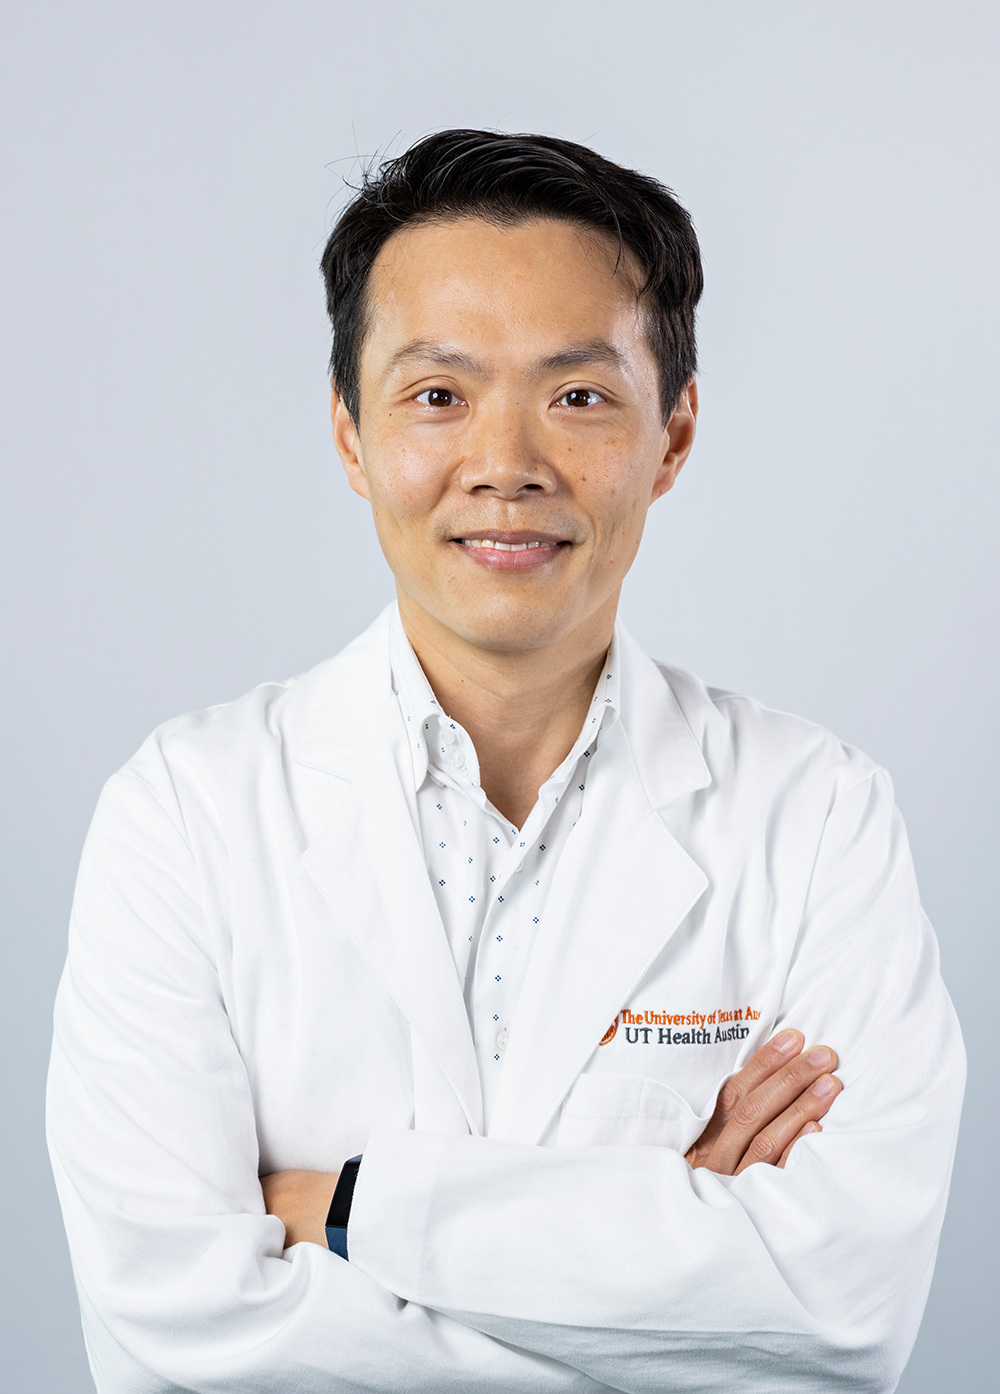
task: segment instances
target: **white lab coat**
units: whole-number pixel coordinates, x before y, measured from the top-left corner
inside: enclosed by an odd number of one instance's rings
[[[950,1175],[964,1076],[964,1053],[886,772],[824,730],[653,663],[622,633],[623,718],[603,737],[580,820],[562,854],[516,1012],[488,1136],[482,1136],[480,1085],[466,1007],[420,854],[400,715],[389,689],[388,612],[344,652],[300,677],[161,726],[103,790],[84,850],[56,1019],[48,1102],[49,1145],[78,1285],[88,1351],[100,1393],[338,1394],[342,1391],[742,1391],[891,1391],[910,1351],[928,1290]],[[711,1115],[721,1083],[784,1024],[838,1050],[843,1088],[820,1133],[799,1141],[785,1170],[758,1163],[734,1179],[687,1167],[683,1154]],[[308,1242],[282,1252],[283,1225],[265,1214],[257,1175],[292,1167],[330,1170],[364,1152],[349,1232],[350,1263]]]

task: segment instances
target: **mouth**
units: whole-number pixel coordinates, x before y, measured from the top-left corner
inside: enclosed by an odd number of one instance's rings
[[[536,570],[550,563],[573,545],[569,540],[555,535],[529,531],[505,531],[485,530],[452,538],[450,545],[460,548],[474,563],[491,570],[515,571]]]

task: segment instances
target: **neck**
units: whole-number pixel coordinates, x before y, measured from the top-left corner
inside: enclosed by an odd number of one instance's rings
[[[491,802],[514,826],[521,827],[536,802],[539,789],[569,753],[581,729],[612,638],[618,594],[585,623],[551,643],[525,650],[497,650],[480,647],[445,627],[401,590],[399,604],[403,627],[443,711],[466,729],[477,751],[482,788]]]

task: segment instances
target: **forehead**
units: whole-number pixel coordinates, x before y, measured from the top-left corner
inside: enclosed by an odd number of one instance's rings
[[[368,284],[368,329],[363,356],[373,367],[412,338],[492,347],[493,352],[535,356],[570,342],[603,337],[625,353],[646,351],[645,318],[636,300],[637,268],[627,254],[619,260],[617,240],[601,232],[552,218],[535,218],[503,227],[476,216],[448,221],[407,225],[385,242],[373,267]]]

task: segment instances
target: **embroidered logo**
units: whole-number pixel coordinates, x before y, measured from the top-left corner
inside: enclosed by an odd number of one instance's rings
[[[614,1037],[618,1028],[618,1016],[605,1033],[598,1045],[602,1046],[608,1044]]]
[[[624,1044],[686,1045],[690,1044],[707,1045],[745,1039],[750,1033],[750,1023],[758,1021],[762,1013],[749,1006],[743,1008],[717,1009],[710,1013],[692,1012],[681,1014],[650,1010],[634,1011],[626,1008],[620,1011],[599,1042],[600,1047],[609,1044],[616,1036],[620,1024],[624,1027]],[[657,1036],[653,1040],[654,1028]]]

